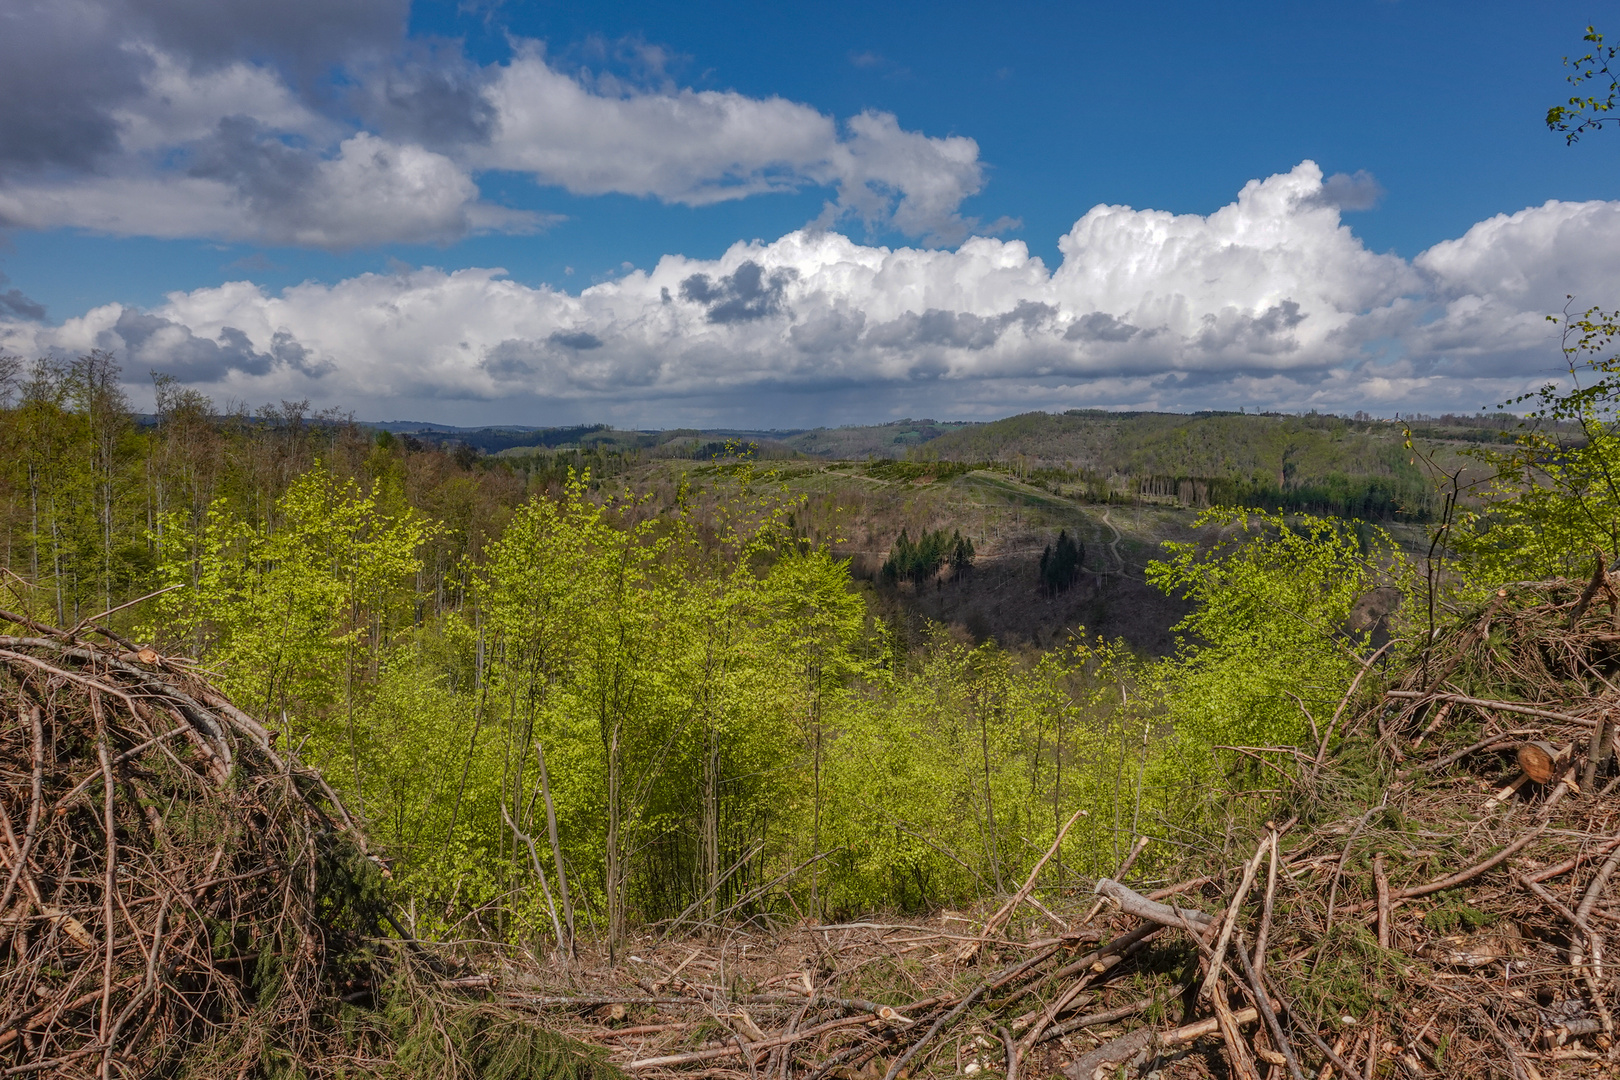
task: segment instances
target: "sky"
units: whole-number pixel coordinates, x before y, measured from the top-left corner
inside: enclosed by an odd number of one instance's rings
[[[1036,409],[1274,409],[1393,414],[1487,409],[1560,373],[1556,312],[1620,302],[1620,131],[1594,132],[1572,147],[1545,126],[1588,24],[1620,26],[1616,4],[1343,0],[1337,3],[562,4],[545,0],[0,0],[0,352],[59,361],[98,347],[116,354],[137,408],[150,408],[152,372],[172,375],[227,408],[298,399],[370,420],[412,419],[465,425],[603,422],[625,427],[806,427],[921,417],[983,420]]]

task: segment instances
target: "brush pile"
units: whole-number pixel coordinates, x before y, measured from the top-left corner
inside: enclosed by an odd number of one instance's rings
[[[1239,757],[1280,791],[1265,826],[1229,835],[1221,852],[1169,861],[1132,856],[1090,896],[1035,890],[1038,873],[989,917],[803,925],[777,934],[737,928],[689,943],[640,942],[618,965],[502,982],[502,998],[611,1049],[611,1061],[638,1077],[671,1074],[858,1080],[989,1072],[1095,1080],[1125,1076],[1317,1077],[1512,1077],[1620,1075],[1620,973],[1606,940],[1620,929],[1620,786],[1614,754],[1620,716],[1620,581],[1600,572],[1590,581],[1516,584],[1396,661],[1395,646],[1369,661],[1313,748],[1244,747]]]
[[[0,1075],[140,1076],[181,1072],[236,1076],[278,1054],[288,1062],[312,1055],[321,1032],[317,1014],[333,996],[338,963],[376,931],[383,873],[338,799],[317,775],[277,751],[274,736],[179,662],[119,639],[109,648],[1,611],[0,619],[29,629],[33,636],[0,636]]]

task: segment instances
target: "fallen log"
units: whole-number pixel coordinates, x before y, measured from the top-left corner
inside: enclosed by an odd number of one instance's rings
[[[1184,1046],[1204,1037],[1220,1034],[1220,1020],[1215,1016],[1160,1033],[1151,1028],[1139,1029],[1088,1052],[1062,1071],[1069,1080],[1112,1080],[1116,1069],[1141,1053]],[[1230,1013],[1230,1020],[1237,1025],[1252,1025],[1260,1016],[1255,1008],[1249,1007]]]
[[[1196,909],[1177,907],[1156,902],[1113,880],[1105,878],[1099,880],[1094,888],[1095,893],[1108,899],[1126,913],[1164,926],[1183,928],[1191,927],[1201,932],[1205,931],[1215,923],[1215,917]]]

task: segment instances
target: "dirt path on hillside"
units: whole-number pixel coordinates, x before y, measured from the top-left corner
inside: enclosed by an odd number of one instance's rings
[[[1101,520],[1113,533],[1113,539],[1106,545],[1117,569],[1113,572],[1125,577],[1125,567],[1123,559],[1118,550],[1118,545],[1122,538],[1122,533],[1110,520],[1111,506],[1104,510]],[[1108,572],[1104,571],[1099,574]]]

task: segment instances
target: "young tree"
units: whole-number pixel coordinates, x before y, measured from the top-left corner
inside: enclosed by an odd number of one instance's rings
[[[1570,379],[1568,387],[1550,383],[1509,403],[1535,402],[1534,407],[1521,424],[1510,449],[1485,446],[1467,451],[1490,470],[1491,476],[1480,493],[1481,507],[1461,512],[1453,540],[1466,571],[1478,582],[1486,583],[1587,573],[1595,549],[1610,563],[1620,554],[1620,358],[1612,350],[1620,328],[1620,313],[1596,309],[1552,318],[1562,323],[1564,354]]]
[[[1214,544],[1167,543],[1168,560],[1150,563],[1146,579],[1157,588],[1193,601],[1193,609],[1175,628],[1183,635],[1177,657],[1155,669],[1155,681],[1177,735],[1193,764],[1212,745],[1272,746],[1303,742],[1308,722],[1300,704],[1316,713],[1333,707],[1367,650],[1367,634],[1351,630],[1350,617],[1355,602],[1375,586],[1393,585],[1412,595],[1412,570],[1404,555],[1383,530],[1373,529],[1368,537],[1352,524],[1336,519],[1219,507],[1201,514],[1196,524],[1218,531]]]
[[[864,601],[851,589],[847,563],[835,559],[824,547],[802,552],[790,549],[772,568],[764,584],[764,624],[775,659],[791,673],[798,705],[794,711],[809,760],[811,816],[811,858],[823,853],[824,773],[828,737],[827,718],[834,700],[852,680],[876,674],[867,645],[868,625]],[[813,866],[810,881],[811,912],[819,913],[821,867]]]
[[[1565,66],[1573,69],[1567,80],[1578,92],[1590,84],[1596,84],[1597,93],[1576,94],[1563,103],[1550,107],[1544,120],[1551,131],[1564,133],[1568,144],[1574,145],[1586,131],[1599,130],[1620,118],[1612,115],[1620,101],[1620,64],[1615,63],[1620,54],[1620,47],[1604,44],[1604,35],[1589,25],[1582,40],[1593,45],[1592,51],[1572,60],[1566,56],[1563,61]]]

